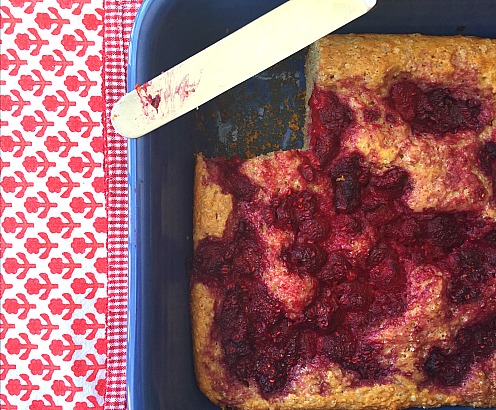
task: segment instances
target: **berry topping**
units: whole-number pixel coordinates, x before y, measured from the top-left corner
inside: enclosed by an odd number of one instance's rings
[[[481,167],[484,173],[488,176],[493,176],[496,171],[496,143],[491,141],[487,141],[483,146],[480,151],[479,155]]]
[[[462,354],[455,356],[435,346],[431,351],[424,365],[423,369],[425,373],[431,381],[438,385],[445,386],[456,386],[461,385],[466,375],[469,368],[470,362],[466,352],[459,352]]]
[[[259,188],[253,184],[248,177],[241,173],[240,168],[242,164],[242,160],[239,158],[235,158],[228,160],[220,160],[215,162],[219,168],[219,177],[221,180],[221,186],[236,199],[241,200],[251,200]],[[228,178],[224,178],[221,176],[229,176]]]
[[[339,307],[331,288],[324,286],[322,286],[318,295],[311,305],[308,308],[305,313],[305,318],[310,326],[306,333],[308,339],[314,331],[327,333],[336,329],[336,327],[341,323],[341,316],[338,309]]]
[[[385,203],[399,198],[406,194],[411,189],[409,177],[408,173],[404,170],[398,167],[392,167],[379,176],[376,175],[372,176],[370,183],[370,196],[376,198],[378,202]]]
[[[316,275],[323,283],[332,284],[336,285],[344,282],[349,279],[351,279],[351,275],[353,275],[353,266],[344,253],[339,251],[328,253],[327,262],[321,270],[316,273]]]
[[[267,223],[275,226],[280,229],[297,231],[303,222],[311,220],[315,213],[317,206],[315,196],[309,192],[305,191],[297,191],[289,190],[289,191],[273,199],[269,207],[264,207],[264,218]]]
[[[364,120],[369,123],[373,123],[377,121],[380,117],[381,115],[378,109],[374,108],[365,108],[363,112]]]
[[[431,266],[433,271],[442,272],[442,305],[450,312],[487,306],[496,273],[496,224],[474,212],[441,212],[431,208],[419,213],[408,207],[407,201],[415,183],[408,171],[392,162],[382,173],[360,153],[351,149],[349,145],[356,119],[351,107],[333,91],[315,89],[309,102],[311,109],[310,150],[287,155],[299,155],[297,181],[286,186],[279,181],[264,181],[263,187],[257,186],[242,172],[242,160],[214,160],[210,172],[215,182],[235,199],[235,206],[222,238],[206,237],[196,245],[191,279],[208,285],[216,297],[214,324],[211,335],[221,346],[224,363],[231,377],[246,386],[256,385],[265,398],[283,394],[292,381],[295,367],[330,361],[351,377],[351,383],[374,383],[393,374],[394,352],[385,357],[383,349],[370,343],[379,332],[408,318],[410,276],[417,266]],[[431,134],[438,138],[422,142],[441,143],[439,138],[462,131],[480,132],[483,126],[482,103],[458,90],[401,80],[391,86],[384,106],[366,108],[357,118],[376,128],[383,115],[388,128],[406,121],[414,134]],[[477,323],[470,321],[441,347],[431,347],[418,365],[428,384],[444,387],[463,385],[472,367],[496,352],[496,316],[487,308]],[[485,175],[496,181],[496,143],[486,141],[477,152],[480,168]],[[310,284],[304,298],[293,297],[303,288],[302,283]],[[284,288],[289,282],[298,284]],[[282,152],[278,165],[285,158]]]
[[[339,160],[330,173],[334,189],[334,204],[335,208],[338,213],[351,213],[357,210],[361,204],[361,191],[363,180],[367,177],[367,172],[361,164],[361,159],[357,154],[349,157],[345,157]]]
[[[315,171],[312,166],[308,163],[302,163],[298,168],[299,171],[303,177],[307,182],[311,182],[315,180],[315,175],[316,175]]]
[[[305,220],[300,224],[298,234],[298,242],[302,242],[315,243],[320,242],[326,239],[330,232],[330,224],[328,220],[323,217],[316,217],[313,219]]]
[[[350,107],[340,100],[338,96],[333,92],[329,90],[321,90],[316,88],[309,101],[309,105],[311,109],[312,121],[312,129],[310,137],[312,148],[323,169],[338,155],[340,147],[340,138],[352,124],[354,120],[353,112]]]
[[[479,322],[472,324],[460,329],[457,333],[454,340],[454,348],[449,350],[438,347],[432,348],[427,357],[423,365],[423,371],[427,377],[427,381],[443,387],[452,386],[459,386],[464,383],[469,372],[474,364],[486,359],[492,355],[496,350],[496,315],[493,314]]]
[[[465,238],[465,234],[462,221],[460,221],[461,217],[450,213],[439,213],[426,221],[426,234],[429,240],[434,246],[438,246],[444,250],[449,251],[463,243]]]
[[[441,137],[448,133],[453,134],[462,130],[480,131],[484,125],[481,119],[481,102],[471,98],[458,98],[450,89],[439,87],[431,88],[419,85],[410,80],[402,80],[393,84],[390,88],[387,100],[390,107],[396,110],[404,121],[410,125],[413,133],[417,134],[426,133]]]
[[[487,141],[479,151],[479,159],[482,170],[486,176],[490,178],[492,185],[492,191],[493,201],[496,196],[496,143],[491,141]]]
[[[230,256],[226,250],[226,245],[224,241],[219,239],[215,239],[211,239],[202,241],[195,251],[192,275],[196,280],[207,281],[214,281],[218,279],[220,275],[229,265]]]
[[[284,250],[282,254],[282,259],[288,266],[291,269],[301,270],[313,274],[321,270],[325,263],[327,257],[325,251],[317,245],[313,244],[295,244],[289,248]]]
[[[452,266],[451,272],[452,276],[448,289],[449,298],[454,304],[458,305],[468,303],[479,298],[488,279],[495,276],[496,270],[496,266],[493,261],[489,260],[484,249],[473,244],[472,245],[464,247],[451,255],[450,261]]]

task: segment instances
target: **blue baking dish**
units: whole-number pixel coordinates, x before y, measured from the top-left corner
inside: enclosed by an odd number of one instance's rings
[[[130,226],[129,237],[129,282],[127,366],[128,408],[132,410],[204,410],[216,408],[198,390],[194,376],[191,348],[188,301],[188,279],[187,266],[191,253],[194,153],[200,151],[210,155],[252,155],[277,148],[287,149],[301,146],[301,135],[286,126],[291,116],[301,123],[304,119],[304,50],[275,67],[250,80],[211,102],[142,138],[129,141]],[[285,1],[281,0],[145,0],[136,18],[131,37],[128,82],[129,90],[166,70]],[[418,33],[436,35],[476,35],[484,37],[496,37],[496,1],[489,0],[378,0],[378,4],[370,13],[342,28],[339,32]]]

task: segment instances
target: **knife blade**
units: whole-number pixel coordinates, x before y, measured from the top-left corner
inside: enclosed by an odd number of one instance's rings
[[[111,113],[111,122],[117,132],[126,138],[137,138],[150,132],[203,104],[288,57],[335,30],[369,11],[375,4],[377,0],[289,0],[278,7],[156,77],[145,83],[136,85],[134,90],[124,95],[114,106]]]

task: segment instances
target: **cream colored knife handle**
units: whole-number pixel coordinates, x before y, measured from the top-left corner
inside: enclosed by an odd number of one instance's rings
[[[285,3],[157,77],[142,85],[137,85],[135,89],[121,98],[114,106],[111,115],[113,126],[118,133],[129,138],[134,138],[144,135],[203,104],[309,45],[315,41],[364,14],[375,5],[376,0],[290,0]]]

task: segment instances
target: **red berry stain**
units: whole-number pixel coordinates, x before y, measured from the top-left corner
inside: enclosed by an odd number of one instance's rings
[[[237,157],[229,160],[213,160],[217,169],[213,171],[214,176],[221,187],[223,187],[225,192],[232,194],[236,200],[247,201],[252,200],[258,189],[250,180],[250,179],[241,172],[240,168],[243,163],[240,158]]]
[[[161,97],[158,93],[154,96],[150,95],[147,95],[147,99],[148,103],[158,111],[158,107],[159,107],[161,101]]]
[[[438,347],[432,348],[427,357],[423,365],[423,370],[426,375],[429,382],[441,387],[459,386],[463,383],[471,369],[474,365],[490,357],[496,350],[496,313],[477,322],[469,325],[459,330],[453,339],[454,347],[448,350]]]
[[[161,97],[158,93],[154,96],[148,92],[149,82],[142,84],[138,84],[134,87],[137,94],[140,99],[143,106],[144,107],[149,104],[157,110],[157,113],[161,101]]]
[[[383,362],[381,348],[370,344],[365,338],[386,322],[398,319],[406,310],[408,268],[419,264],[436,266],[449,273],[446,294],[447,302],[453,309],[476,302],[482,297],[485,285],[496,276],[496,225],[473,212],[413,212],[405,203],[413,185],[408,172],[400,167],[393,167],[382,173],[375,171],[361,154],[340,151],[340,141],[355,121],[353,112],[335,93],[316,89],[310,101],[312,116],[310,150],[297,153],[302,160],[298,169],[304,182],[300,190],[280,191],[268,201],[257,199],[258,188],[241,171],[242,161],[217,159],[208,162],[209,174],[225,193],[231,193],[236,203],[228,228],[222,238],[206,238],[200,241],[195,252],[191,281],[205,283],[220,299],[216,306],[212,337],[221,342],[225,365],[233,378],[245,385],[256,383],[264,398],[283,393],[292,379],[295,366],[318,360],[335,362],[359,384],[370,383],[391,376],[394,370]],[[428,133],[439,137],[462,130],[480,130],[479,116],[481,104],[474,99],[458,99],[444,87],[429,89],[408,80],[394,83],[389,92],[388,103],[416,133]],[[460,385],[474,364],[490,356],[496,348],[496,319],[494,315],[462,328],[454,335],[454,350],[432,349],[421,369],[429,382],[439,386]],[[288,315],[281,301],[271,294],[261,275],[269,264],[260,233],[250,220],[257,213],[268,227],[290,233],[291,241],[281,249],[279,260],[291,274],[313,277],[318,283],[314,296],[299,315]],[[492,176],[496,167],[496,145],[488,142],[479,153],[481,170]],[[349,241],[365,232],[372,242],[364,252],[351,254],[348,249]],[[370,122],[378,120],[379,110],[367,113]],[[322,189],[314,190],[315,183]]]
[[[490,179],[492,185],[493,197],[493,201],[496,197],[496,143],[492,141],[487,141],[481,148],[479,152],[479,160],[481,168],[484,174]]]
[[[311,109],[311,118],[310,141],[312,149],[320,164],[321,168],[325,168],[339,153],[340,145],[340,138],[354,122],[354,116],[351,108],[340,100],[338,96],[334,92],[327,90],[322,90],[316,88],[313,93],[309,101],[309,105]]]
[[[403,120],[409,124],[414,134],[422,134],[426,133],[441,137],[448,133],[454,134],[459,131],[469,130],[474,131],[479,131],[486,125],[481,118],[482,106],[478,99],[458,96],[454,91],[444,87],[431,87],[408,80],[401,80],[390,86],[387,104],[400,115]]]

